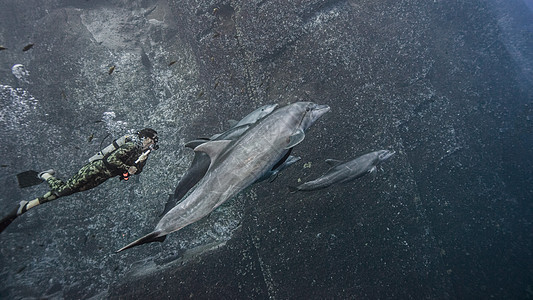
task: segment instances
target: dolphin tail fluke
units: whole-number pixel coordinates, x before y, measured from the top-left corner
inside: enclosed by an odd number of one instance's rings
[[[159,231],[155,231],[151,233],[144,236],[137,240],[118,250],[115,252],[117,253],[122,251],[142,244],[154,242],[162,242],[166,239],[166,235],[159,235],[162,233]]]

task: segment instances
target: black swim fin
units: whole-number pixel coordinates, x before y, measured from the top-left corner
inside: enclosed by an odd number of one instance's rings
[[[32,170],[27,170],[29,171],[22,172],[17,174],[16,177],[17,175],[18,184],[20,188],[24,188],[40,184],[41,183],[45,181],[39,178],[38,177],[39,172]]]
[[[127,249],[143,244],[147,243],[156,242],[162,242],[166,239],[166,235],[160,236],[161,232],[160,231],[156,231],[142,237],[139,239],[116,251],[116,253],[120,252]]]
[[[18,206],[13,210],[5,217],[1,220],[0,221],[0,233],[4,231],[18,216],[17,214],[19,206],[18,208]]]

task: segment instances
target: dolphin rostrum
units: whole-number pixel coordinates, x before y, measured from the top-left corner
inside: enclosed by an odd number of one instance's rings
[[[199,180],[204,176],[208,169],[210,162],[209,156],[202,152],[195,152],[194,158],[185,174],[183,176],[178,183],[173,194],[169,195],[167,202],[163,211],[160,215],[161,217],[165,214],[178,203]],[[247,115],[239,121],[235,121],[230,129],[222,133],[211,136],[209,139],[199,139],[188,142],[185,146],[193,149],[201,144],[202,144],[211,140],[223,140],[221,139],[231,140],[235,139],[242,135],[253,124],[272,112],[279,105],[275,104],[268,104],[258,108]]]
[[[263,176],[267,172],[271,170],[290,149],[301,142],[305,136],[305,130],[311,126],[316,120],[329,110],[329,105],[318,105],[311,102],[297,102],[278,109],[273,112],[253,125],[241,136],[235,140],[219,140],[206,142],[196,147],[195,152],[204,152],[208,154],[211,162],[208,171],[189,195],[166,214],[162,218],[151,233],[118,250],[117,252],[142,244],[159,240],[170,233],[176,231],[209,215],[212,211]]]
[[[336,183],[342,183],[350,181],[376,171],[376,168],[379,164],[388,159],[396,153],[394,151],[384,150],[380,150],[362,155],[353,160],[346,162],[330,159],[326,160],[327,163],[334,166],[324,175],[314,180],[302,184],[292,189],[299,191],[310,191],[322,189]]]

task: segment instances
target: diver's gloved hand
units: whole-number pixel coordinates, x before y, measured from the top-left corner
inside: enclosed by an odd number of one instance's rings
[[[135,174],[137,172],[137,168],[134,166],[132,166],[128,168],[128,173],[131,175]]]

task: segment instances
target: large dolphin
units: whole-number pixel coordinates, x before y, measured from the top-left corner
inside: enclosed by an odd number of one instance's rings
[[[396,153],[394,151],[384,150],[380,150],[362,155],[353,160],[346,162],[330,159],[326,160],[327,163],[334,166],[325,174],[315,180],[304,183],[292,189],[299,191],[310,191],[322,189],[336,183],[342,183],[350,181],[363,176],[369,173],[374,172],[379,164],[388,159]]]
[[[194,158],[185,174],[183,175],[175,189],[174,194],[170,194],[164,209],[160,216],[165,214],[178,203],[199,180],[204,176],[208,169],[210,162],[209,156],[202,152],[195,152]],[[237,122],[233,122],[232,127],[225,132],[211,136],[209,139],[199,139],[186,143],[186,147],[193,149],[199,145],[211,140],[220,140],[224,139],[231,140],[235,139],[242,135],[252,125],[272,112],[279,104],[267,104],[256,109]]]
[[[162,218],[151,233],[118,250],[117,252],[142,244],[159,240],[168,234],[195,222],[208,215],[216,208],[259,179],[283,158],[289,149],[300,143],[305,137],[304,131],[308,128],[321,116],[329,110],[329,106],[316,104],[309,102],[297,102],[278,109],[259,121],[236,140],[227,140],[209,141],[198,146],[194,150],[207,153],[211,161],[208,171],[195,188],[184,200],[179,203]]]

